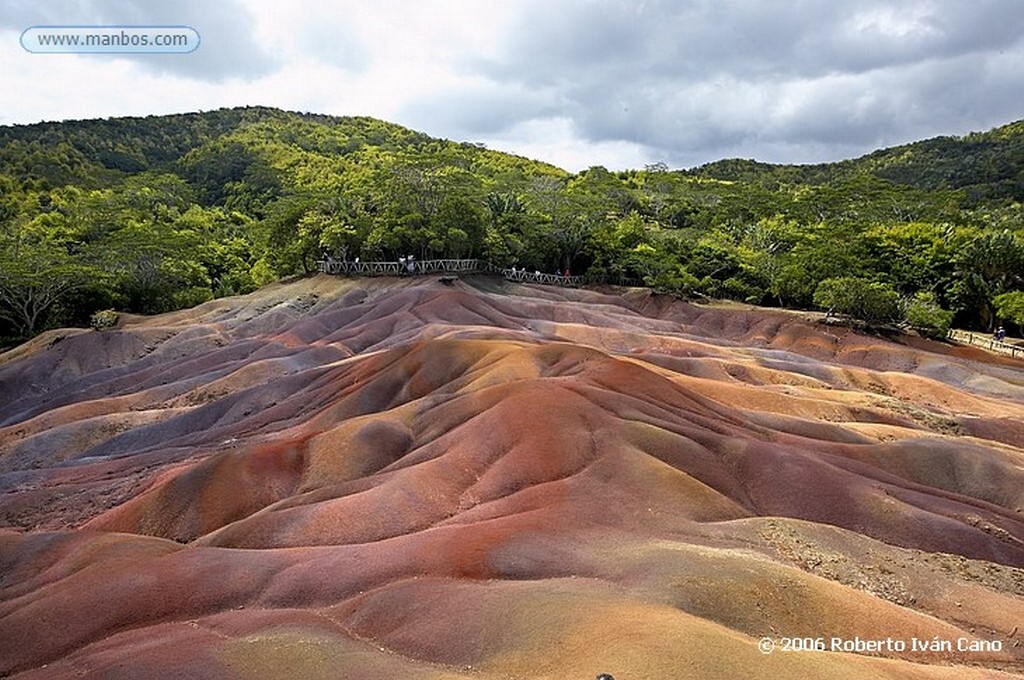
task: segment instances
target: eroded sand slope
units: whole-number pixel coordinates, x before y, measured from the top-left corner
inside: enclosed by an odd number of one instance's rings
[[[130,320],[114,332],[52,332],[0,358],[0,672],[20,677],[589,678],[606,671],[618,678],[977,678],[1024,673],[1024,364],[925,341],[895,343],[765,310],[696,307],[641,291],[618,295],[505,284],[481,277],[446,286],[431,279],[360,281],[318,277],[160,317]],[[764,636],[906,641],[905,651],[761,654],[757,643]],[[952,642],[951,651],[913,650],[911,639]],[[987,641],[988,651],[957,651],[960,640]]]

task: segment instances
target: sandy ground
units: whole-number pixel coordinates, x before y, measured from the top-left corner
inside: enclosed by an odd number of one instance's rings
[[[52,331],[0,357],[0,674],[24,678],[592,678],[605,671],[617,678],[1018,678],[1024,670],[1024,362],[919,339],[871,337],[784,312],[729,306],[698,307],[648,292],[553,289],[471,277],[448,287],[432,279],[346,280],[320,276],[154,318],[130,317],[116,331]]]

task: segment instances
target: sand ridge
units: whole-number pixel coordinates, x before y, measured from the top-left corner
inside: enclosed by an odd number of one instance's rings
[[[865,336],[783,311],[698,306],[648,292],[567,290],[469,277],[450,286],[423,279],[342,280],[321,275],[154,318],[128,318],[116,331],[57,334],[0,356],[0,671],[34,678],[166,672],[206,677],[279,677],[284,667],[314,677],[509,678],[628,677],[987,677],[1024,671],[1019,629],[1024,589],[1024,363],[922,340]],[[756,645],[762,636],[996,640],[999,651],[762,654]]]

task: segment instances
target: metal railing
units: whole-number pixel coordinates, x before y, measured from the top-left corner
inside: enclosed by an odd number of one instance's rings
[[[407,276],[443,274],[496,273],[511,281],[568,286],[578,286],[584,283],[584,276],[567,276],[509,268],[505,269],[496,267],[483,260],[475,259],[452,259],[420,260],[412,259],[397,261],[359,261],[337,260],[328,258],[318,262],[319,271],[326,274],[352,276]]]
[[[319,271],[326,274],[353,276],[409,276],[447,274],[495,273],[510,281],[566,286],[580,286],[586,283],[609,282],[591,280],[583,276],[568,276],[518,269],[497,267],[484,260],[476,259],[451,259],[417,260],[413,258],[397,261],[353,261],[328,259],[318,261]],[[986,334],[951,329],[947,338],[952,341],[980,347],[1015,357],[1024,355],[1024,347],[999,341]],[[630,279],[620,279],[613,282],[619,285],[645,285],[642,281]]]
[[[1024,357],[1024,347],[1019,346],[999,341],[987,334],[969,332],[951,329],[948,335],[948,339],[958,343],[967,344],[980,347],[1015,357],[1019,355]]]
[[[568,276],[553,274],[542,273],[538,271],[530,272],[525,270],[511,269],[501,269],[500,272],[502,276],[508,280],[520,282],[527,282],[556,285],[571,286],[578,286],[584,284],[584,277],[580,276]]]
[[[318,262],[319,270],[327,274],[357,276],[381,276],[426,275],[442,273],[472,273],[490,271],[490,264],[477,259],[444,259],[434,260],[370,261],[366,262],[356,261],[326,259]]]

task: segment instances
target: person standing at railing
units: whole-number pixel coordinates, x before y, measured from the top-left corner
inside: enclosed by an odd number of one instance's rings
[[[1001,325],[995,333],[995,339],[999,342],[1003,342],[1006,336],[1006,331]]]

